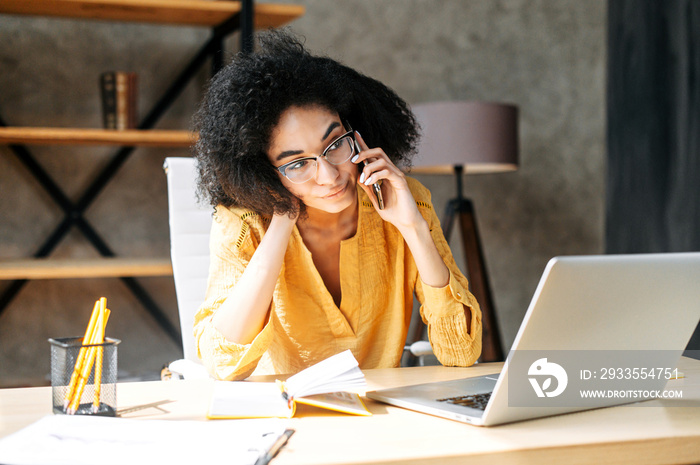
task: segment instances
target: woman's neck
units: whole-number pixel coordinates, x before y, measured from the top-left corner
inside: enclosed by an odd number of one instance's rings
[[[320,232],[330,237],[338,237],[343,240],[353,236],[357,230],[358,216],[358,203],[356,199],[352,205],[340,212],[332,213],[317,209],[307,207],[305,217],[298,220],[297,226],[303,237],[307,233],[316,234]]]

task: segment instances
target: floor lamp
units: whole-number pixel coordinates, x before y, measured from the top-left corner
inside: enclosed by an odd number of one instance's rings
[[[460,222],[461,240],[471,290],[479,303],[482,313],[483,339],[482,354],[479,360],[485,362],[505,360],[483,253],[479,236],[473,204],[462,193],[463,174],[492,173],[516,170],[518,166],[517,108],[512,105],[482,102],[455,101],[419,104],[412,107],[422,130],[422,138],[411,172],[427,174],[449,174],[456,178],[457,196],[448,202],[442,224],[444,235],[448,241],[455,223]]]

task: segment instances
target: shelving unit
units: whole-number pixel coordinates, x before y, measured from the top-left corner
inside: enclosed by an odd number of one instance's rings
[[[0,4],[0,14],[11,14],[67,18],[149,23],[214,27],[221,25],[242,12],[243,6],[241,1],[168,0],[3,0]],[[278,4],[256,4],[253,20],[254,27],[259,28],[279,27],[303,15],[304,8],[296,5]]]
[[[197,135],[188,131],[168,130],[111,130],[84,128],[51,128],[29,127],[0,127],[0,144],[10,145],[15,144],[38,145],[103,145],[136,146],[177,147],[190,147],[196,140]]]
[[[0,261],[0,280],[11,280],[24,279],[28,280],[49,279],[100,278],[110,277],[114,278],[126,276],[133,277],[162,276],[172,275],[172,266],[169,259],[163,259],[107,257],[95,259],[46,259],[6,260]]]
[[[298,5],[264,4],[253,5],[253,1],[156,0],[4,0],[0,2],[0,14],[25,15],[50,17],[209,27],[212,32],[211,36],[144,118],[137,129],[120,131],[91,128],[49,128],[8,126],[0,115],[0,144],[6,145],[64,212],[64,218],[30,259],[0,260],[0,279],[13,281],[0,297],[0,314],[29,279],[64,279],[112,277],[121,279],[174,342],[181,343],[179,332],[136,280],[136,277],[173,275],[169,257],[152,259],[117,257],[109,246],[83,217],[85,211],[137,146],[166,147],[189,147],[197,136],[187,131],[153,130],[154,125],[210,56],[214,73],[223,65],[223,40],[234,31],[241,31],[241,49],[245,52],[252,51],[252,29],[278,27],[304,14],[304,8]],[[77,201],[72,202],[35,159],[27,147],[34,145],[107,145],[120,147],[100,173],[94,179]],[[49,255],[72,227],[78,228],[103,258],[96,259],[50,259]]]

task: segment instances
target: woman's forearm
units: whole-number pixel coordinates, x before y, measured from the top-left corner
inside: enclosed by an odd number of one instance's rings
[[[219,309],[215,313],[212,320],[215,328],[228,340],[235,343],[244,344],[250,343],[263,328],[281,268],[291,233],[296,220],[284,215],[274,215],[268,229],[240,279]]]
[[[422,281],[429,286],[439,288],[446,286],[449,282],[449,270],[445,264],[432,238],[428,224],[424,221],[419,221],[416,225],[410,228],[405,228],[400,231],[412,254]]]
[[[418,270],[421,280],[427,285],[434,288],[442,288],[449,284],[450,278],[450,272],[438,250],[433,239],[428,225],[425,221],[421,224],[401,232],[412,254]],[[466,321],[467,332],[471,334],[471,322],[472,316],[470,308],[464,305],[464,314]]]

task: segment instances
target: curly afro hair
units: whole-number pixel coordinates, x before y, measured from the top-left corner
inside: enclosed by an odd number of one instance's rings
[[[274,30],[258,34],[260,49],[255,53],[238,55],[212,78],[202,104],[194,118],[194,125],[200,136],[193,149],[199,172],[198,188],[200,197],[207,199],[212,206],[241,207],[265,216],[276,214],[294,214],[304,207],[283,185],[267,154],[272,133],[284,111],[293,106],[319,105],[339,114],[340,118],[360,133],[370,147],[381,147],[397,166],[409,167],[418,139],[418,125],[406,102],[385,85],[329,58],[311,55],[300,41],[287,30]]]

